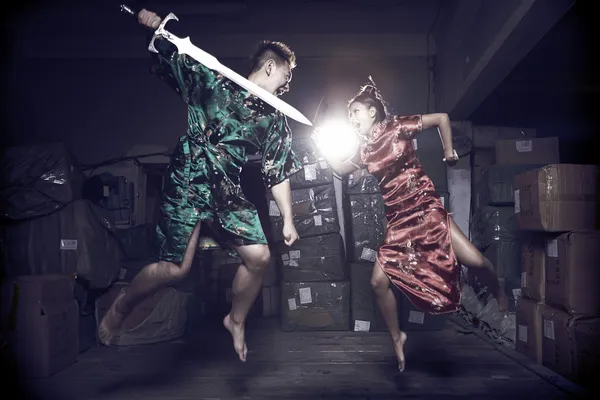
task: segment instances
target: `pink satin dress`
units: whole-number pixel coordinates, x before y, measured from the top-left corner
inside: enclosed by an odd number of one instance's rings
[[[412,140],[422,129],[422,119],[420,115],[390,117],[376,125],[371,136],[361,148],[361,163],[378,179],[386,210],[388,222],[385,239],[377,254],[378,263],[393,284],[397,286],[419,310],[432,314],[440,314],[453,312],[459,310],[461,297],[459,274],[459,264],[452,248],[450,228],[449,213],[445,210],[430,178],[426,175],[422,166],[416,155]]]

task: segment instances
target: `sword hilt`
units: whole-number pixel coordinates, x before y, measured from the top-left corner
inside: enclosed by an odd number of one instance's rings
[[[169,13],[166,17],[162,19],[160,24],[156,31],[155,31],[148,48],[151,51],[155,53],[159,53],[158,52],[154,45],[155,40],[157,36],[164,36],[168,37],[173,36],[169,32],[165,30],[165,26],[168,21],[172,19],[178,21],[178,19],[173,13]],[[120,4],[120,11],[131,16],[137,17],[138,13],[130,7],[124,4]]]
[[[121,4],[120,7],[121,12],[128,14],[132,16],[136,16],[138,14],[132,8],[124,4]]]

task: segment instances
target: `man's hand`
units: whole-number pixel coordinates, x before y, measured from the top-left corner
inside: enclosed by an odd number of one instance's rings
[[[158,29],[159,26],[162,20],[156,13],[143,9],[138,13],[138,22],[143,25],[149,28]]]
[[[282,234],[283,232],[284,241],[287,246],[291,247],[299,238],[299,236],[297,232],[293,222],[289,221],[290,222],[284,222],[283,229]]]

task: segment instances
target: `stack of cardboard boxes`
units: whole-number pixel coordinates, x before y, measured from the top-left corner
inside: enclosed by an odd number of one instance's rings
[[[515,210],[518,226],[525,234],[526,240],[522,242],[522,296],[517,305],[517,337],[516,348],[525,355],[565,377],[587,386],[595,384],[593,377],[599,365],[600,297],[597,292],[600,285],[600,235],[598,220],[598,181],[600,177],[597,165],[550,164],[538,169],[519,174],[514,181]]]
[[[520,296],[520,267],[522,235],[516,224],[514,206],[515,202],[513,184],[515,177],[523,172],[536,169],[551,163],[557,163],[559,159],[557,138],[535,138],[535,131],[512,128],[476,127],[474,133],[473,180],[474,184],[472,193],[473,215],[471,222],[471,240],[486,257],[493,263],[504,290],[511,301],[510,306],[513,311]],[[493,142],[493,150],[483,146]]]
[[[276,243],[276,251],[281,259],[282,267],[281,298],[281,327],[285,331],[338,330],[349,330],[350,285],[347,276],[343,239],[340,233],[340,226],[333,174],[326,162],[317,156],[312,141],[307,137],[299,137],[294,139],[293,149],[303,164],[303,170],[291,176],[292,204],[295,228],[301,238],[289,248],[285,243],[282,235],[283,221],[279,209],[273,197],[268,192],[267,197],[273,237]]]

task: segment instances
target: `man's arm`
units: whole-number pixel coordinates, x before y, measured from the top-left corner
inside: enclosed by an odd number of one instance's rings
[[[216,80],[216,73],[203,65],[192,58],[184,54],[179,54],[176,45],[159,35],[154,42],[154,46],[159,53],[151,55],[153,61],[151,71],[178,93],[185,102],[191,105],[198,103],[198,100],[202,99],[204,90],[212,81]],[[138,14],[138,22],[143,26],[147,28],[147,43],[150,43],[155,31],[161,23],[162,18],[153,12],[143,9]]]
[[[271,191],[282,216],[284,222],[283,231],[284,240],[286,245],[290,246],[299,238],[294,225],[292,207],[292,199],[290,183],[288,179],[285,180],[271,187]]]
[[[445,113],[435,113],[431,114],[426,114],[422,115],[422,124],[424,129],[435,127],[437,128],[442,142],[445,158],[447,160],[454,160],[456,157],[453,147],[451,126],[449,116]]]

